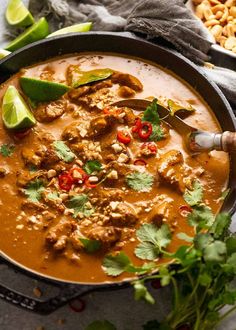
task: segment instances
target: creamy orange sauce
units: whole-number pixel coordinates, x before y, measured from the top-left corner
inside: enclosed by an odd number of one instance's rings
[[[37,139],[31,134],[22,140],[17,141],[13,140],[12,136],[3,126],[2,120],[0,118],[0,144],[10,143],[14,142],[16,146],[15,151],[11,157],[4,157],[0,155],[0,164],[10,173],[4,178],[0,178],[1,189],[0,196],[0,249],[3,254],[30,269],[42,274],[68,281],[93,282],[119,281],[130,276],[126,274],[113,278],[107,276],[101,267],[101,261],[105,254],[98,254],[92,255],[81,253],[80,265],[74,264],[61,256],[50,256],[45,259],[46,249],[44,241],[44,232],[27,227],[23,230],[16,230],[17,223],[16,219],[21,210],[21,202],[26,198],[19,194],[16,185],[16,172],[24,166],[21,156],[21,150],[22,146],[37,148]],[[203,130],[214,132],[221,131],[220,126],[211,110],[207,104],[207,100],[203,100],[191,87],[170,72],[151,63],[147,63],[142,60],[106,54],[81,54],[60,58],[58,58],[24,69],[23,75],[38,78],[48,68],[54,72],[52,80],[66,84],[66,71],[69,65],[73,64],[80,65],[81,70],[90,70],[100,68],[109,68],[134,75],[141,81],[144,87],[143,91],[136,94],[136,98],[144,98],[152,96],[169,98],[181,102],[188,101],[197,110],[194,114],[185,119],[188,124]],[[193,167],[203,166],[205,173],[201,181],[204,187],[204,199],[211,207],[215,213],[219,211],[221,204],[219,198],[223,190],[227,187],[229,171],[229,159],[227,154],[220,152],[203,153],[192,157],[184,147],[182,137],[171,127],[170,132],[170,138],[166,141],[157,142],[157,147],[163,152],[173,149],[181,151],[187,164]],[[180,205],[186,204],[181,194],[169,186],[162,185],[153,188],[150,193],[138,193],[130,190],[126,197],[126,201],[132,204],[138,201],[150,200],[163,193],[174,199],[176,215]],[[61,117],[50,123],[38,123],[37,126],[51,133],[59,140],[62,131],[73,119],[69,113],[64,113]],[[173,235],[173,239],[169,249],[173,252],[181,242],[175,235],[181,231],[193,233],[186,222],[186,218],[178,214],[176,230]],[[134,250],[137,245],[137,240],[126,243],[123,249],[135,264],[140,266],[143,262],[134,255]],[[15,75],[2,85],[0,91],[1,100],[7,87],[11,84],[19,88],[18,79],[19,75]],[[155,167],[156,161],[154,157],[148,163],[147,169],[155,176]]]

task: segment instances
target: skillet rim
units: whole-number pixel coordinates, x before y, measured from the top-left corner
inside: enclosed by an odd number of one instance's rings
[[[116,38],[124,41],[124,43],[131,40],[140,43],[144,46],[153,47],[172,56],[176,57],[186,66],[190,68],[204,79],[206,84],[210,85],[213,90],[220,98],[226,108],[232,125],[236,131],[236,118],[230,105],[224,94],[216,84],[208,78],[206,74],[192,62],[181,54],[174,50],[166,48],[161,45],[152,43],[143,39],[129,32],[118,33],[114,32],[96,32],[72,33],[65,35],[61,35],[38,41],[25,46],[18,50],[17,50],[6,57],[0,60],[0,74],[1,76],[1,71],[6,74],[7,64],[12,61],[16,60],[17,56],[28,52],[38,46],[50,44],[59,40],[63,44],[63,39],[70,39],[72,40],[77,37],[82,39],[90,36],[94,38],[99,37],[112,38]],[[83,282],[65,280],[44,274],[29,268],[11,258],[1,251],[0,252],[0,257],[4,258],[8,262],[10,262],[14,266],[34,277],[51,282],[63,284],[73,284],[83,286],[91,286],[97,288],[117,286],[125,285],[136,279],[134,278],[128,278],[115,282]],[[54,52],[58,51],[52,56],[44,57],[41,61],[63,55],[71,55],[76,52],[67,52],[62,54],[60,48]],[[125,49],[120,52],[116,51],[116,52],[111,51],[109,52],[128,56],[132,54],[125,52]],[[232,206],[229,211],[231,213],[235,212],[236,206],[236,199],[235,199]],[[173,72],[193,88],[195,88],[177,73],[175,73],[172,69],[168,68],[168,70]],[[153,60],[146,59],[140,55],[136,55],[137,58],[151,61],[155,63]],[[39,61],[41,60],[31,61],[31,62],[28,66],[41,62]],[[8,72],[8,76],[15,73],[20,69],[14,72]],[[205,98],[201,95],[200,91],[196,90],[201,96],[206,102]],[[218,118],[217,119],[220,125],[222,124]],[[106,49],[102,51],[109,53]],[[95,50],[95,52],[99,52],[101,50]],[[81,49],[77,53],[82,52]],[[156,63],[162,67],[163,65]],[[212,110],[217,118],[213,109]],[[88,50],[84,50],[85,53]],[[4,79],[1,83],[7,79]]]

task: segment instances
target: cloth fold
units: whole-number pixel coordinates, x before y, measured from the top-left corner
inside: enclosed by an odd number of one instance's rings
[[[224,68],[216,67],[209,69],[202,66],[203,63],[210,60],[208,53],[212,43],[212,37],[201,21],[197,19],[189,9],[185,5],[183,0],[168,1],[164,0],[64,0],[30,0],[29,4],[29,8],[35,17],[39,17],[46,16],[53,31],[60,28],[81,22],[89,21],[93,21],[93,30],[108,31],[129,31],[142,34],[146,38],[150,40],[160,37],[166,40],[176,49],[185,56],[200,66],[211,80],[215,81],[225,94],[232,105],[236,110],[236,72]]]

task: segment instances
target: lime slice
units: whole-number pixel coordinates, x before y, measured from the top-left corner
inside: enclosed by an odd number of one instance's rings
[[[28,44],[33,42],[44,38],[48,35],[49,31],[48,23],[46,19],[43,16],[42,18],[27,29],[15,39],[5,47],[6,50],[13,51],[18,49]]]
[[[42,102],[47,101],[51,101],[55,100],[59,98],[69,90],[71,88],[66,85],[45,80],[36,79],[28,77],[21,77],[20,80],[20,84],[23,91],[29,98],[35,101]]]
[[[50,34],[45,38],[48,38],[54,36],[70,33],[77,32],[85,32],[90,31],[92,26],[92,22],[85,22],[87,23],[82,23],[66,27],[56,31]]]
[[[22,2],[21,0],[10,0],[8,4],[7,9],[5,15],[7,21],[10,25],[15,26],[24,27],[32,25],[34,22],[34,18]]]
[[[8,129],[17,129],[15,130],[29,128],[35,125],[36,121],[33,115],[24,100],[15,87],[10,85],[5,93],[4,98],[3,96],[2,113],[2,118],[5,125]]]
[[[11,53],[11,52],[8,51],[3,49],[0,49],[0,59],[4,58],[5,57]]]

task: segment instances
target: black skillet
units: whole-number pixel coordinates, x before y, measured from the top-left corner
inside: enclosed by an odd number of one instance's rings
[[[13,74],[17,72],[22,68],[48,59],[60,55],[84,52],[109,52],[125,54],[138,57],[142,59],[151,61],[160,65],[170,70],[187,82],[206,100],[211,108],[214,112],[223,130],[236,131],[236,122],[232,109],[223,94],[215,84],[209,81],[203,73],[193,64],[188,60],[176,52],[146,41],[128,33],[118,34],[114,33],[94,32],[79,34],[73,34],[51,38],[36,42],[15,52],[4,59],[0,60],[0,82],[3,82]],[[26,296],[19,292],[17,292],[2,284],[0,286],[0,298],[4,299],[16,305],[41,314],[48,314],[60,307],[72,299],[83,295],[89,292],[97,290],[109,290],[119,288],[129,284],[129,280],[117,283],[93,284],[73,283],[64,281],[54,278],[50,278],[45,275],[41,275],[34,271],[26,268],[0,252],[0,263],[6,263],[16,270],[24,273],[32,278],[44,281],[58,287],[60,291],[58,295],[52,298],[43,301]],[[236,209],[236,154],[231,155],[231,166],[229,186],[231,192],[224,204],[222,210],[227,211],[233,214]]]

